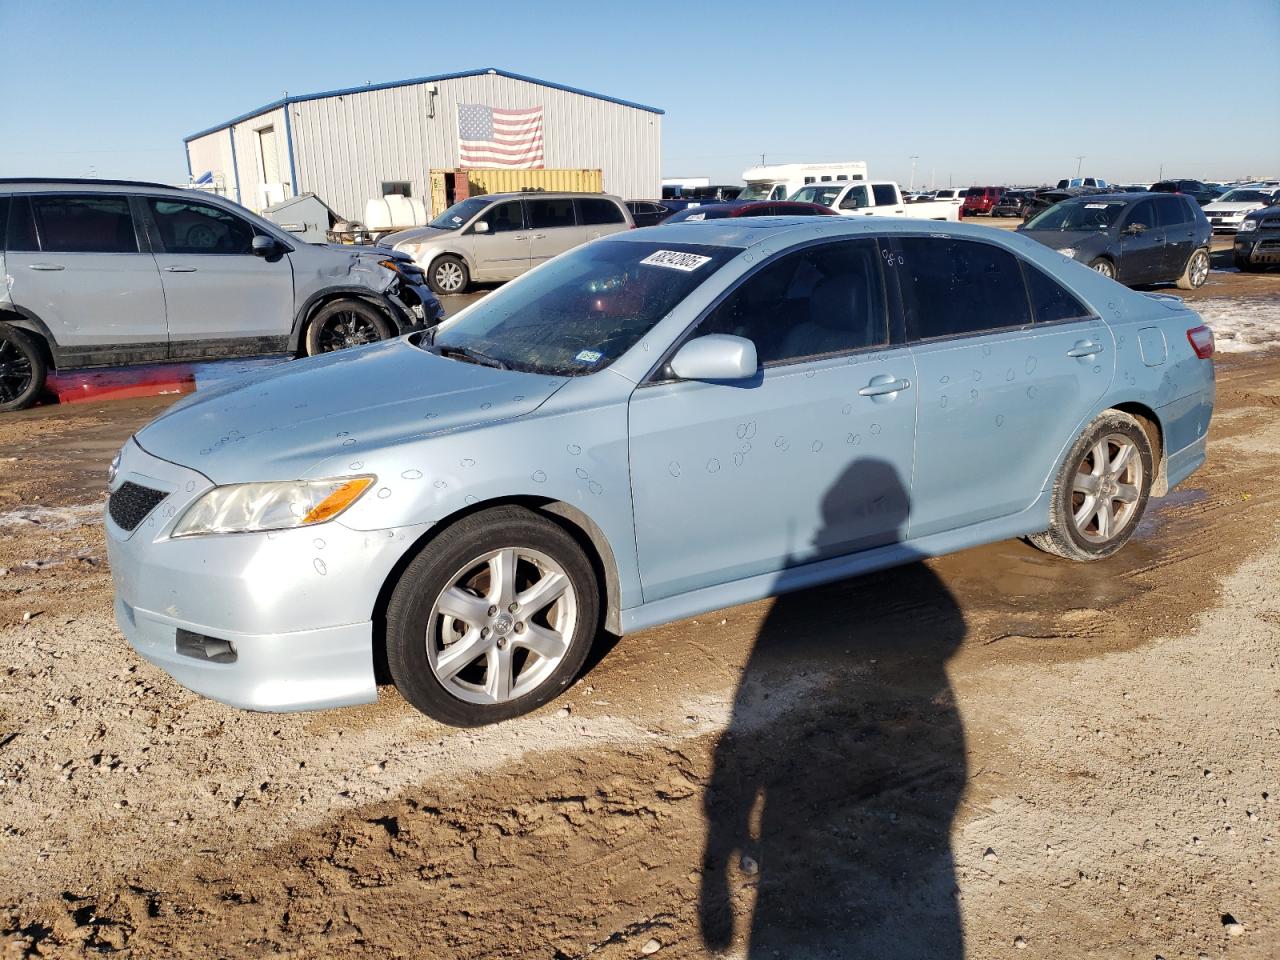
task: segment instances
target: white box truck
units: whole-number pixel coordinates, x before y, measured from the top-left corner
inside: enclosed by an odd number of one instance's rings
[[[804,186],[814,184],[867,180],[867,165],[863,160],[849,162],[809,164],[796,163],[774,164],[751,167],[744,172],[743,177],[747,188],[739,195],[738,200],[786,200]]]

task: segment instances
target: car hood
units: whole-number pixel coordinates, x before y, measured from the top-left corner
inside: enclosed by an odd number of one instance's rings
[[[1206,205],[1203,209],[1206,214],[1219,213],[1237,213],[1248,212],[1255,209],[1259,209],[1264,205],[1258,202],[1224,202],[1216,201]]]
[[[328,457],[350,454],[354,460],[364,451],[442,431],[452,431],[527,415],[568,382],[562,378],[500,370],[437,356],[403,338],[305,360],[288,362],[232,380],[186,398],[136,434],[136,441],[152,455],[198,470],[215,483],[298,479]]]
[[[1053,249],[1061,249],[1072,247],[1078,249],[1105,245],[1109,234],[1096,231],[1021,230],[1022,234]]]
[[[385,236],[379,241],[381,245],[392,247],[405,242],[418,243],[427,242],[456,234],[458,229],[446,229],[424,226],[399,231]]]

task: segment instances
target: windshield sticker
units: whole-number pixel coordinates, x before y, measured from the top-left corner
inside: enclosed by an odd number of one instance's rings
[[[688,272],[695,271],[707,263],[711,261],[711,257],[677,251],[659,250],[640,261],[640,264],[658,266]],[[700,219],[706,215],[693,215],[689,219]]]
[[[693,214],[686,218],[689,221],[703,221],[706,217],[706,213],[699,213],[697,214]]]
[[[582,350],[575,357],[576,361],[584,363],[596,363],[602,358],[603,354],[599,351],[587,350]]]
[[[1102,203],[1087,203],[1084,205],[1086,209],[1107,209],[1110,204]]]

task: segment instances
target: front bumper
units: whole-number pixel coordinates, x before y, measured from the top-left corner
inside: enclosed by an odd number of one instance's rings
[[[443,319],[444,313],[441,303],[425,282],[418,284],[401,279],[395,287],[384,295],[391,304],[401,335],[436,325]]]
[[[109,560],[115,587],[115,612],[118,625],[133,649],[191,690],[230,705],[257,710],[321,709],[376,700],[371,619],[377,597],[392,569],[429,525],[368,532],[352,530],[335,521],[299,530],[172,539],[168,534],[187,507],[214,484],[197,471],[152,456],[131,439],[125,446],[113,489],[128,481],[168,494],[133,531],[123,530],[108,514],[105,520]],[[235,657],[214,659],[192,652],[191,635],[231,644]]]
[[[1280,265],[1280,232],[1272,231],[1253,231],[1248,234],[1236,234],[1233,250],[1235,258],[1244,260],[1253,264]]]

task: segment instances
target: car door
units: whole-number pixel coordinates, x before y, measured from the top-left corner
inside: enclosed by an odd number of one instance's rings
[[[839,202],[837,211],[844,216],[871,215],[875,212],[871,208],[871,200],[869,186],[865,184],[857,184],[849,188]]]
[[[528,227],[523,200],[510,200],[494,204],[468,230],[467,242],[473,267],[473,277],[478,280],[510,280],[526,272],[530,267],[531,232]],[[475,226],[480,223],[486,224],[487,230],[478,232]]]
[[[167,313],[170,358],[183,358],[269,351],[285,347],[294,319],[294,284],[291,260],[286,253],[266,258],[254,255],[251,241],[260,231],[247,220],[220,205],[196,197],[144,196],[137,198],[152,241],[163,284]]]
[[[908,514],[915,412],[910,351],[891,344],[878,242],[863,238],[815,243],[765,262],[718,301],[688,335],[692,337],[715,333],[747,337],[755,343],[761,367],[754,380],[729,383],[681,381],[663,369],[634,391],[629,409],[629,446],[638,555],[644,599],[648,601],[897,541],[904,535]]]
[[[1191,206],[1196,201],[1184,196],[1171,195],[1158,197],[1152,201],[1155,205],[1157,219],[1160,223],[1164,241],[1159,269],[1155,280],[1172,280],[1181,275],[1195,247],[1195,222]]]
[[[1160,225],[1156,207],[1158,198],[1142,200],[1129,209],[1121,220],[1117,242],[1119,251],[1116,279],[1122,283],[1133,285],[1155,282],[1163,278],[1165,271],[1165,229]]]
[[[905,209],[897,190],[892,184],[882,183],[872,184],[872,189],[874,205],[871,214],[882,216],[905,216]]]
[[[1020,512],[1032,504],[1057,465],[1057,457],[1109,385],[1115,362],[1114,342],[1108,326],[1047,274],[1000,246],[983,241],[943,237],[909,236],[897,239],[892,270],[900,282],[908,336],[917,372],[918,415],[910,535],[913,539]]]
[[[12,200],[6,240],[6,266],[12,303],[31,312],[48,327],[59,347],[71,353],[70,363],[121,362],[164,359],[167,349],[164,295],[157,266],[125,193],[67,193],[15,195]]]
[[[573,197],[551,197],[526,200],[526,208],[531,229],[530,265],[535,266],[555,256],[584,242],[587,238],[587,232],[577,222]]]

